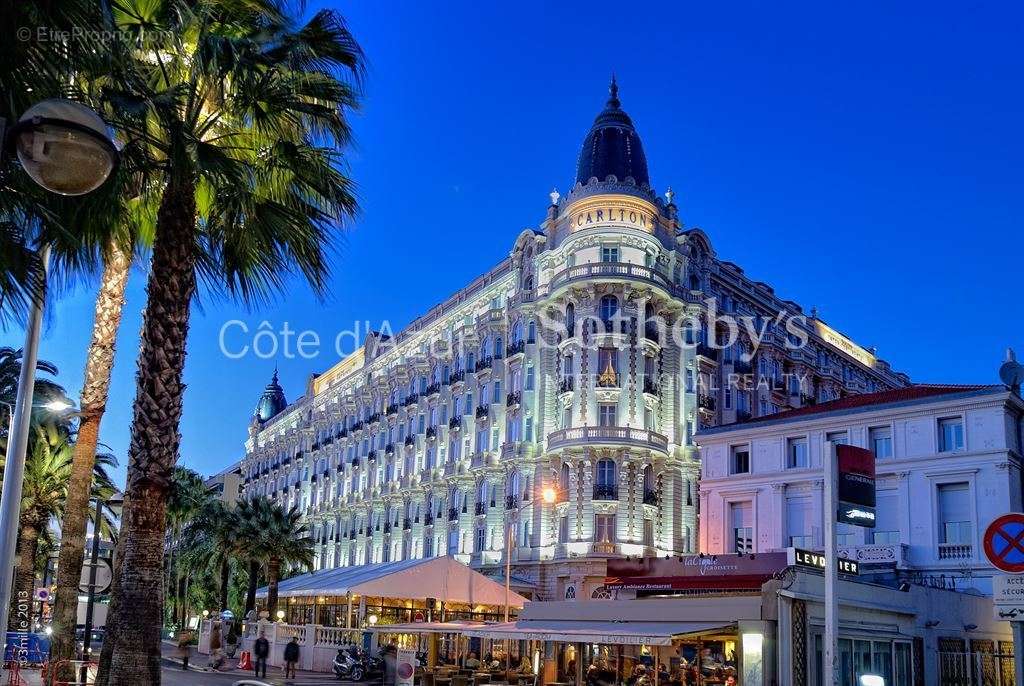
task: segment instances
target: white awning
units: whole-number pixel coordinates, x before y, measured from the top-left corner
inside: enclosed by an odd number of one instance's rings
[[[687,635],[734,629],[735,625],[729,622],[659,622],[520,620],[515,622],[491,624],[464,630],[463,635],[483,638],[588,643],[618,645],[670,645],[673,639]]]
[[[419,622],[382,625],[377,625],[369,630],[373,632],[380,633],[414,634],[421,633],[443,633],[460,634],[469,629],[481,628],[489,625],[483,622],[464,620],[459,620],[448,622]]]
[[[350,592],[354,595],[426,601],[430,597],[441,601],[474,605],[505,606],[505,587],[460,563],[451,556],[442,556],[415,560],[378,564],[333,568],[300,575],[281,581],[278,587],[279,597],[344,596]],[[510,607],[522,608],[527,599],[514,592],[509,593]],[[267,598],[267,587],[258,590],[257,597]]]

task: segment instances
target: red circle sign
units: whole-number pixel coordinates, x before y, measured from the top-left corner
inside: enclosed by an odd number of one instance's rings
[[[422,611],[417,611],[414,615],[414,622],[423,622],[426,620]]]
[[[996,518],[986,529],[983,539],[983,546],[985,553],[991,564],[1002,571],[1019,574],[1024,573],[1024,513],[1009,513]]]

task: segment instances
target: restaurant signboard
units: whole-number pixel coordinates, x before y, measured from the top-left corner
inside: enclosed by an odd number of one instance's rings
[[[788,565],[787,552],[773,552],[756,554],[688,555],[666,558],[608,559],[605,585],[611,590],[662,591],[697,589],[757,589],[767,580]]]

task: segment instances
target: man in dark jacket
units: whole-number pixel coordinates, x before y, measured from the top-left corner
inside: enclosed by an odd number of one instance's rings
[[[296,678],[296,665],[299,659],[300,653],[300,649],[296,637],[293,636],[290,641],[286,644],[284,651],[285,669],[285,678]]]
[[[270,647],[264,631],[260,631],[259,637],[254,644],[253,651],[255,660],[254,665],[255,677],[266,677],[266,670]]]

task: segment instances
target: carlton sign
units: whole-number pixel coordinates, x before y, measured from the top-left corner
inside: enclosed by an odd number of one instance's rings
[[[656,211],[653,206],[624,196],[620,199],[606,196],[599,198],[591,198],[575,203],[570,209],[568,217],[570,231],[578,231],[600,226],[613,226],[619,228],[633,228],[649,233],[653,233],[657,225]]]

